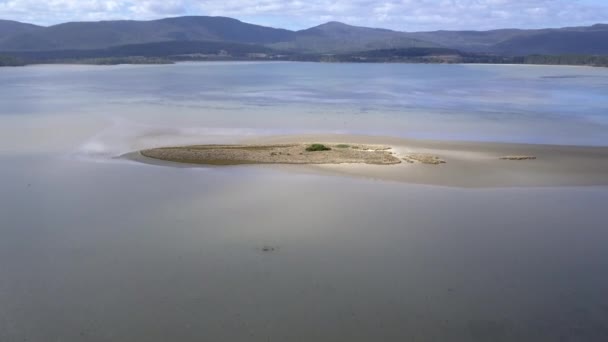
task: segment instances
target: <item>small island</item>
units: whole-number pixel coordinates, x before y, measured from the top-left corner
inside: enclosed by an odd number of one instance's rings
[[[120,157],[146,164],[177,167],[214,167],[252,165],[263,165],[287,172],[301,172],[317,174],[368,178],[389,181],[458,187],[571,186],[608,185],[608,149],[603,147],[565,146],[477,142],[430,141],[388,137],[357,136],[324,134],[318,135],[256,137],[229,144],[200,144],[184,146],[166,146],[154,147],[128,153]]]
[[[177,147],[169,147],[144,150],[139,153],[145,157],[166,161],[182,163],[216,165],[265,164],[363,164],[386,165],[398,164],[402,161],[390,151],[391,147],[380,145],[344,144],[295,143],[291,144],[245,145],[201,145]]]

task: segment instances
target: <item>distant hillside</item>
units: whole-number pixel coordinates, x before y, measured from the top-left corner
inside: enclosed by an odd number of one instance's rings
[[[495,45],[490,49],[496,53],[506,55],[526,55],[537,54],[554,55],[573,54],[604,55],[608,54],[608,29],[604,30],[590,31],[552,31],[519,37],[515,37]]]
[[[135,45],[130,51],[135,55],[146,55],[146,50],[138,51],[132,49],[151,47],[142,44],[181,42],[175,46],[185,47],[184,42],[200,42],[204,45],[213,42],[256,45],[274,49],[276,53],[305,54],[341,54],[375,50],[422,48],[447,48],[472,53],[493,54],[509,56],[584,54],[608,55],[608,25],[601,24],[585,27],[572,27],[556,29],[523,30],[513,29],[478,31],[401,32],[384,29],[353,26],[337,22],[331,22],[301,31],[293,31],[250,24],[234,19],[222,17],[191,16],[148,21],[125,21],[73,22],[47,27],[38,26],[9,21],[0,21],[0,51],[6,52],[31,51],[35,52],[58,51],[62,54],[71,53],[78,56],[77,50],[100,50]],[[119,53],[119,50],[103,50]]]
[[[61,24],[38,30],[17,34],[0,42],[0,50],[7,51],[44,50],[95,49],[131,44],[137,44],[168,41],[183,41],[187,40],[210,41],[223,41],[243,43],[265,44],[293,39],[294,32],[286,30],[270,28],[241,22],[235,19],[220,17],[180,17],[150,21],[113,21],[91,22],[76,22]]]
[[[0,42],[6,39],[16,35],[37,30],[43,28],[39,26],[13,21],[5,20],[0,20]]]
[[[399,48],[422,47],[437,47],[437,44],[427,42],[412,38],[401,32],[382,29],[361,27],[353,26],[337,22],[330,22],[319,26],[296,32],[295,39],[270,45],[271,46],[278,49],[302,52],[319,53],[340,53],[366,50]]]
[[[548,29],[528,30],[510,29],[483,31],[441,31],[408,33],[407,35],[413,38],[424,40],[443,46],[473,52],[487,52],[510,55],[553,54],[608,54],[608,42],[607,38],[608,24],[597,24],[589,27],[571,27],[556,29]]]
[[[530,31],[514,29],[501,29],[503,30],[479,31],[442,31],[424,32],[406,33],[410,37],[431,42],[441,46],[469,51],[489,51],[496,44],[518,36],[527,35]]]
[[[379,29],[352,26],[336,22],[331,22],[313,28],[297,32],[295,41],[272,45],[278,47],[298,51],[337,53],[372,50],[385,50],[390,49],[442,47],[456,49],[469,52],[503,54],[509,56],[539,54],[557,55],[568,54],[608,54],[608,24],[599,24],[587,27],[573,27],[557,29],[524,30],[516,29],[507,29],[484,31],[442,31],[410,33]]]
[[[389,30],[359,27],[333,22],[296,32],[244,23],[234,19],[221,17],[180,17],[150,21],[123,21],[77,22],[61,24],[33,31],[27,31],[14,35],[0,43],[0,50],[4,51],[97,49],[130,44],[137,44],[168,41],[219,41],[267,45],[275,49],[302,52],[340,52],[390,48],[425,47],[436,47],[437,44],[425,42],[408,37],[403,33]]]

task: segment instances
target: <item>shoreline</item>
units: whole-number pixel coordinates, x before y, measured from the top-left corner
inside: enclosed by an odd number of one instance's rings
[[[433,141],[374,136],[339,135],[323,134],[262,137],[243,139],[237,146],[249,148],[263,146],[305,146],[313,141],[333,146],[345,144],[349,146],[375,146],[385,148],[384,153],[400,160],[384,163],[366,162],[362,159],[357,161],[324,160],[320,156],[325,152],[315,152],[315,161],[298,160],[291,162],[284,156],[269,156],[262,160],[238,160],[234,163],[218,162],[209,162],[205,160],[181,160],[170,155],[156,159],[147,157],[140,151],[128,154],[122,157],[138,162],[177,167],[232,167],[236,165],[251,164],[289,172],[354,177],[408,183],[470,188],[513,187],[582,186],[608,185],[608,147],[595,147],[494,143]],[[165,150],[182,151],[193,146],[183,146],[155,149],[151,150]],[[197,145],[206,148],[225,148],[227,145]],[[284,158],[277,161],[271,158]],[[279,152],[265,151],[269,154]]]
[[[48,61],[37,63],[27,63],[20,65],[8,65],[0,67],[15,68],[23,67],[50,66],[56,65],[61,66],[121,66],[127,65],[140,66],[161,66],[174,65],[188,63],[224,63],[226,62],[237,63],[241,62],[246,63],[252,62],[267,63],[308,63],[331,64],[391,64],[424,65],[455,65],[488,66],[519,66],[542,67],[571,67],[594,68],[608,68],[608,66],[584,64],[550,64],[528,63],[485,63],[473,62],[469,63],[463,62],[448,62],[444,63],[438,62],[388,61],[366,62],[342,61],[313,61],[309,60],[253,59],[211,59],[209,60],[166,60],[169,62],[163,63],[152,62],[118,63],[88,63],[85,61],[77,62],[60,61],[56,62]]]

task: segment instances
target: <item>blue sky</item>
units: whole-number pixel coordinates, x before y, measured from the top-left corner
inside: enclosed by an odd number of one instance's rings
[[[233,17],[245,21],[263,25],[293,29],[301,29],[329,21],[340,21],[355,25],[387,28],[405,31],[448,29],[473,29],[477,30],[514,27],[523,28],[555,27],[585,25],[602,22],[608,24],[608,0],[377,0],[265,0],[257,1],[235,0],[39,0],[0,0],[0,18],[49,25],[69,21],[81,21],[127,19],[147,20],[171,16],[192,15],[213,15]]]

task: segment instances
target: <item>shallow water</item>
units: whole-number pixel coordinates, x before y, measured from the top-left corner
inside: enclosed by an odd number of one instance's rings
[[[165,66],[40,66],[0,70],[0,104],[0,133],[4,138],[0,150],[14,151],[16,147],[38,150],[42,143],[45,148],[74,146],[65,142],[69,135],[89,143],[78,146],[84,154],[114,154],[156,144],[177,144],[208,139],[232,141],[234,136],[300,133],[350,133],[447,140],[495,141],[608,146],[608,68],[532,66],[363,64],[278,63],[186,63]],[[29,128],[24,138],[23,123]]]
[[[377,341],[603,341],[608,334],[608,260],[605,206],[608,200],[607,187],[571,188],[458,189],[301,174],[257,167],[203,168],[172,168],[117,161],[110,158],[133,149],[169,143],[234,141],[242,136],[305,131],[318,132],[411,133],[434,136],[441,133],[473,139],[516,140],[605,145],[606,76],[604,69],[527,67],[287,64],[225,64],[140,67],[45,66],[21,69],[0,69],[0,250],[0,341]],[[382,92],[408,93],[409,89],[422,89],[420,96],[404,96],[404,101],[418,101],[410,110],[378,95]],[[460,74],[464,95],[433,94],[437,84],[455,84]],[[487,92],[515,89],[516,105],[500,96],[485,98],[474,90],[485,88]],[[459,106],[472,108],[483,101],[493,110],[458,113]],[[373,94],[353,100],[362,88]],[[434,72],[440,81],[427,79]],[[563,99],[558,89],[572,97]],[[315,88],[323,83],[327,92]]]

